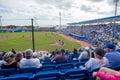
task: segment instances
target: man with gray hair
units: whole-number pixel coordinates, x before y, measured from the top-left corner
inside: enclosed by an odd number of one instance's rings
[[[80,61],[83,59],[89,59],[89,52],[88,54],[89,47],[85,47],[79,56],[78,59]]]
[[[33,51],[30,49],[28,49],[26,50],[24,56],[25,54],[25,58],[23,58],[20,62],[20,68],[32,68],[30,67],[38,68],[43,65],[40,64],[40,62],[38,58],[33,58]]]

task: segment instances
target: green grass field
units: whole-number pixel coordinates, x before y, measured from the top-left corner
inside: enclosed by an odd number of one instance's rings
[[[80,46],[81,45],[76,42],[71,42],[65,39],[58,34],[49,32],[35,32],[35,50],[44,50],[51,51],[56,49],[56,48],[60,49],[64,48],[65,49],[72,50],[74,48],[79,48]],[[32,41],[31,32],[23,32],[19,33],[0,33],[0,51],[11,51],[12,47],[13,48],[17,51],[23,51],[29,48],[32,49]],[[64,41],[65,45],[66,44],[65,46],[57,45],[51,45],[49,44],[53,44],[57,41],[59,40]]]

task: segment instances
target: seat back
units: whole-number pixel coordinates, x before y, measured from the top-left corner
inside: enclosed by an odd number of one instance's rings
[[[56,66],[54,65],[44,65],[43,67],[42,65],[39,69],[39,71],[47,71],[52,70],[56,70]]]
[[[3,80],[5,77],[4,76],[0,76],[0,80]]]
[[[59,80],[60,78],[60,76],[59,72],[55,70],[56,71],[41,71],[37,73],[34,77],[34,80]]]
[[[22,68],[18,70],[20,71],[19,72],[20,74],[25,73],[37,73],[35,72],[39,69],[37,68]]]
[[[67,71],[64,76],[65,76],[65,79],[70,80],[77,80],[75,79],[80,80],[88,80],[88,71],[87,70],[75,69],[71,69]]]
[[[88,58],[84,58],[80,60],[82,61],[80,62],[86,62],[90,59]]]
[[[67,60],[58,60],[52,63],[56,65],[59,64],[67,63]]]
[[[29,78],[24,76],[15,76],[13,77],[9,77],[2,79],[5,80],[29,80]]]
[[[4,69],[0,70],[0,76],[3,76],[8,77],[9,75],[18,73],[19,72],[15,69],[11,69],[13,68],[9,69]]]
[[[88,70],[89,80],[93,80],[93,78],[92,73],[99,70],[101,68],[99,67],[97,68],[93,68],[95,69]]]
[[[79,60],[71,60],[73,59],[66,61],[69,63],[79,62]]]
[[[98,68],[95,68],[87,71],[90,73],[95,72],[93,71],[97,71],[101,68],[100,67],[96,67]]]
[[[81,68],[79,67],[84,66],[85,62],[76,62],[74,65],[75,68]]]
[[[50,62],[41,62],[43,66],[44,65],[52,65],[54,63]]]
[[[61,64],[57,65],[57,68],[60,70],[67,69],[74,68],[73,64],[71,63],[67,63],[65,64]]]
[[[120,69],[120,65],[117,66],[112,68],[115,70],[119,71]]]
[[[33,75],[35,74],[32,73],[25,73],[21,74],[16,74],[8,76],[10,77],[25,77],[29,79],[33,79]]]
[[[51,62],[50,58],[45,58],[41,60],[41,64],[43,62]]]

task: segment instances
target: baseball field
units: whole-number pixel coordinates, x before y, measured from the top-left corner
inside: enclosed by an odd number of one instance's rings
[[[35,41],[35,48],[36,52],[38,50],[45,50],[50,51],[58,49],[62,49],[62,48],[70,50],[73,50],[75,48],[79,48],[80,46],[80,44],[74,41],[67,39],[59,34],[51,32],[36,32],[34,33],[35,37],[34,35]],[[32,49],[32,33],[30,32],[18,32],[20,33],[15,32],[13,33],[0,33],[0,51],[12,51],[10,50],[14,48],[17,51],[23,51],[27,49]],[[64,42],[64,43],[62,46],[60,42]]]

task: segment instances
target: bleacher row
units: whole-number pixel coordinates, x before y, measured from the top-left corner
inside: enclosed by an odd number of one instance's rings
[[[72,60],[74,61],[65,62],[61,63],[63,62],[57,63],[49,63],[49,62],[45,64],[43,64],[43,66],[39,68],[26,68],[15,70],[17,69],[4,69],[0,70],[0,80],[94,80],[92,76],[92,72],[94,71],[98,71],[99,69],[100,68],[96,68],[92,70],[85,70],[83,67],[85,63],[86,62],[79,62],[76,60]],[[120,68],[120,66],[116,66],[118,67],[108,67],[116,70],[119,70]]]
[[[59,33],[69,36],[77,40],[80,40],[85,41],[91,44],[92,46],[96,47],[100,47],[104,48],[103,47],[106,43],[110,43],[113,39],[114,36],[114,38],[118,38],[120,37],[119,35],[120,31],[119,27],[120,28],[118,24],[115,26],[116,25],[109,23],[111,24],[102,24],[92,25],[94,24],[88,25],[84,25],[80,26],[71,24],[67,26],[67,28],[59,30]]]

